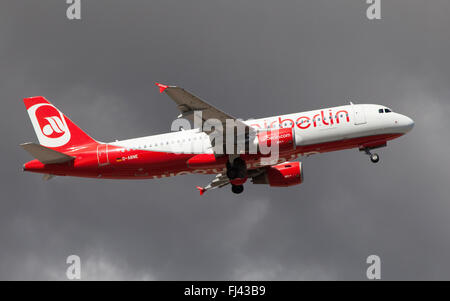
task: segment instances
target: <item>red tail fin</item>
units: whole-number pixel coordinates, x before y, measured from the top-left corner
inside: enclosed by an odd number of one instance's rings
[[[40,144],[44,146],[55,150],[62,151],[67,150],[72,147],[97,142],[83,131],[66,116],[42,96],[38,96],[23,99],[27,110]]]

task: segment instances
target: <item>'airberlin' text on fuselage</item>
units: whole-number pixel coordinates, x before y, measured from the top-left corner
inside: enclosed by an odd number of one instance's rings
[[[289,118],[282,119],[282,115],[268,124],[266,119],[263,124],[251,124],[251,126],[256,127],[261,129],[274,128],[277,123],[279,128],[291,127],[291,129],[295,125],[300,129],[307,129],[311,127],[311,126],[315,128],[321,124],[326,126],[329,125],[340,124],[344,119],[346,122],[350,122],[349,114],[347,110],[340,110],[334,114],[330,108],[328,114],[322,110],[318,113],[311,117],[303,115],[294,120]]]

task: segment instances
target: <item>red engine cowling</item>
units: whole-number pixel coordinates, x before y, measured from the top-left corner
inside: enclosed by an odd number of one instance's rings
[[[303,181],[303,177],[302,162],[287,162],[281,164],[275,165],[267,168],[265,172],[251,179],[254,184],[268,184],[274,187],[286,187],[301,184]]]
[[[264,150],[264,147],[270,148],[276,144],[278,145],[278,152],[293,150],[296,148],[295,139],[295,132],[293,128],[281,128],[279,129],[273,129],[268,131],[264,131],[258,132],[257,136],[257,140],[258,148]]]

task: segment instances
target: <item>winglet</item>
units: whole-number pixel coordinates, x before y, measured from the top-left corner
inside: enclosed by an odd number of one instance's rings
[[[168,87],[169,86],[158,83],[154,83],[159,87],[160,93],[163,93]]]
[[[198,186],[195,187],[199,190],[201,196],[202,195],[204,194],[206,190],[202,187]]]

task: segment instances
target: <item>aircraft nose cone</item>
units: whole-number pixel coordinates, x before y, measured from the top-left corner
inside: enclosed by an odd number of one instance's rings
[[[415,124],[414,121],[410,118],[406,116],[403,116],[402,120],[401,125],[405,132],[405,133],[411,131]]]
[[[415,123],[412,119],[408,117],[409,121],[409,126],[411,130],[414,126],[415,124]]]

